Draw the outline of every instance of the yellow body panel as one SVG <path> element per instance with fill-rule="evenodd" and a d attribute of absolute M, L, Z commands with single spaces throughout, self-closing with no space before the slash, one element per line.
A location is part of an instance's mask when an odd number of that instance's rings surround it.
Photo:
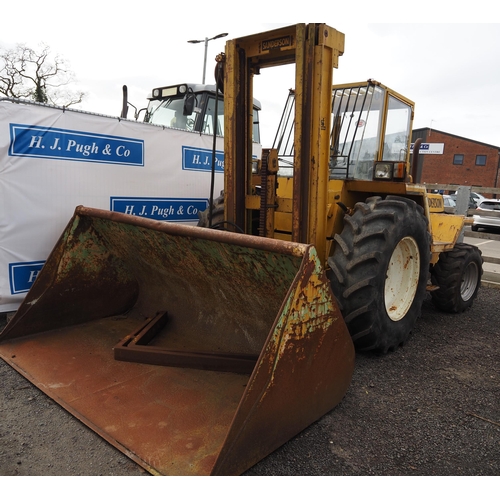
<path fill-rule="evenodd" d="M 291 241 L 291 233 L 292 217 L 291 213 L 280 212 L 276 212 L 275 217 L 275 234 L 281 234 L 288 233 L 287 240 Z M 282 238 L 285 239 L 284 235 Z"/>
<path fill-rule="evenodd" d="M 431 264 L 435 264 L 438 260 L 441 252 L 453 249 L 456 243 L 464 225 L 464 216 L 442 213 L 430 213 L 431 247 L 432 255 L 431 260 Z"/>
<path fill-rule="evenodd" d="M 431 263 L 434 264 L 438 261 L 440 252 L 451 250 L 455 245 L 463 228 L 465 220 L 464 216 L 445 213 L 443 198 L 441 194 L 427 193 L 425 185 L 376 181 L 358 181 L 330 180 L 328 184 L 328 203 L 325 212 L 325 221 L 326 233 L 331 237 L 326 240 L 326 257 L 333 253 L 333 239 L 334 235 L 341 232 L 344 225 L 343 218 L 346 210 L 339 205 L 341 204 L 349 211 L 353 210 L 356 203 L 365 201 L 370 196 L 380 196 L 384 197 L 391 194 L 410 198 L 417 202 L 422 207 L 429 222 L 429 231 L 431 235 L 431 250 L 432 254 Z M 291 208 L 292 204 L 292 189 L 293 183 L 291 178 L 280 178 L 278 190 L 278 208 L 275 214 L 275 229 L 281 233 L 287 232 L 291 234 L 292 226 Z M 289 213 L 281 213 L 282 210 Z M 282 233 L 281 239 L 285 239 Z"/>
<path fill-rule="evenodd" d="M 434 194 L 428 193 L 427 195 L 429 210 L 430 213 L 436 213 L 443 212 L 444 210 L 444 201 L 442 195 L 438 194 Z"/>

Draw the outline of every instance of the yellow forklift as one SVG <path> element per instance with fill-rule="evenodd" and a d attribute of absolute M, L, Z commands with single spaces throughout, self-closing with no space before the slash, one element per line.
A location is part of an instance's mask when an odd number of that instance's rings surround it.
<path fill-rule="evenodd" d="M 413 103 L 375 81 L 341 87 L 332 85 L 332 71 L 344 49 L 344 35 L 325 24 L 301 24 L 228 41 L 216 68 L 224 91 L 225 195 L 206 214 L 207 225 L 213 225 L 217 207 L 226 231 L 164 222 L 79 206 L 14 318 L 0 335 L 0 356 L 57 402 L 152 474 L 240 474 L 336 406 L 347 392 L 354 367 L 354 347 L 386 351 L 405 342 L 415 322 L 427 289 L 442 309 L 459 311 L 471 304 L 481 280 L 480 252 L 458 242 L 465 218 L 445 213 L 441 195 L 428 195 L 424 187 L 413 183 L 409 159 Z M 280 143 L 257 161 L 252 157 L 253 79 L 262 69 L 294 63 L 297 71 L 290 103 L 292 121 L 284 120 Z"/>

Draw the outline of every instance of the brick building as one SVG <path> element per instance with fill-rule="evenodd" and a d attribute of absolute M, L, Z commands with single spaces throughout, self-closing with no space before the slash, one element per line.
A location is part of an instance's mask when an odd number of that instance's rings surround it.
<path fill-rule="evenodd" d="M 413 144 L 417 138 L 423 139 L 419 157 L 420 182 L 425 183 L 452 184 L 500 188 L 500 146 L 494 146 L 437 130 L 428 128 L 422 128 L 413 130 L 412 139 Z"/>

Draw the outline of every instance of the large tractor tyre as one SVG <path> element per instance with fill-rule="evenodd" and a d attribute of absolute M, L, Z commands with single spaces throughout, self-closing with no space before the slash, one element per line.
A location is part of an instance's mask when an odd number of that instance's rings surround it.
<path fill-rule="evenodd" d="M 198 213 L 199 220 L 197 226 L 200 227 L 210 227 L 214 229 L 225 229 L 224 224 L 224 192 L 222 191 L 219 197 L 213 200 L 212 216 L 211 225 L 209 223 L 209 208 L 203 211 Z"/>
<path fill-rule="evenodd" d="M 483 261 L 481 251 L 475 246 L 462 243 L 457 243 L 451 251 L 441 253 L 439 260 L 433 268 L 431 274 L 431 279 L 433 284 L 438 286 L 439 288 L 431 293 L 432 300 L 437 307 L 446 312 L 455 313 L 459 313 L 464 311 L 471 306 L 478 293 L 481 281 Z"/>
<path fill-rule="evenodd" d="M 427 220 L 421 207 L 411 200 L 396 196 L 387 196 L 384 200 L 380 197 L 369 197 L 365 203 L 356 203 L 353 215 L 345 215 L 343 232 L 335 236 L 336 247 L 328 262 L 331 269 L 329 273 L 333 292 L 338 301 L 355 346 L 357 350 L 385 352 L 393 350 L 406 342 L 420 313 L 426 293 L 430 259 L 430 237 Z"/>

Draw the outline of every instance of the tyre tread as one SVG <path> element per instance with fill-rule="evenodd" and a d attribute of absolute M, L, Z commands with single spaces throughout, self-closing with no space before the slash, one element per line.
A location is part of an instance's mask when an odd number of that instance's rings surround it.
<path fill-rule="evenodd" d="M 433 284 L 440 288 L 430 293 L 434 304 L 443 311 L 451 313 L 460 313 L 471 307 L 477 295 L 481 281 L 483 261 L 481 251 L 475 246 L 463 243 L 457 243 L 453 249 L 447 252 L 441 253 L 439 260 L 433 268 L 431 276 Z M 472 295 L 467 301 L 463 301 L 460 290 L 461 288 L 462 277 L 466 267 L 471 261 L 475 261 L 479 269 L 479 274 L 475 289 Z"/>
<path fill-rule="evenodd" d="M 332 270 L 331 277 L 332 289 L 338 300 L 352 338 L 358 350 L 373 350 L 384 352 L 394 349 L 406 341 L 417 317 L 426 292 L 427 277 L 430 258 L 430 236 L 427 226 L 427 220 L 423 213 L 423 209 L 412 200 L 391 195 L 383 199 L 379 196 L 368 197 L 365 202 L 356 203 L 353 214 L 344 216 L 344 228 L 341 234 L 335 235 L 334 240 L 337 244 L 329 263 Z M 418 290 L 407 321 L 398 321 L 399 325 L 392 329 L 392 323 L 385 310 L 384 300 L 385 268 L 395 245 L 395 233 L 404 235 L 407 230 L 415 232 L 417 238 L 424 240 L 419 246 L 422 262 Z M 403 324 L 408 322 L 408 328 Z M 385 318 L 381 321 L 383 314 Z"/>

